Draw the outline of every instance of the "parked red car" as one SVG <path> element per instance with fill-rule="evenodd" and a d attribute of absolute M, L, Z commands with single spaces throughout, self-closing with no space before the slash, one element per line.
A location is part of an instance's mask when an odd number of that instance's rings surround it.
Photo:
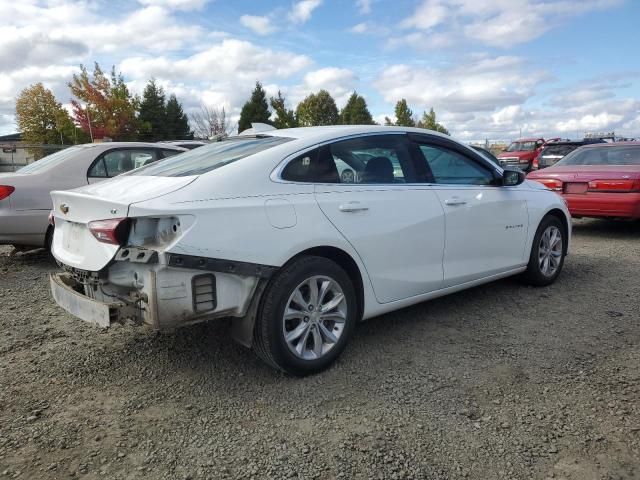
<path fill-rule="evenodd" d="M 584 217 L 640 218 L 640 142 L 622 142 L 618 143 L 605 143 L 582 146 L 570 153 L 552 167 L 530 173 L 527 178 L 541 183 L 562 195 L 568 203 L 568 207 L 572 215 L 577 218 Z"/>
<path fill-rule="evenodd" d="M 541 138 L 524 138 L 513 141 L 505 151 L 498 155 L 501 166 L 510 166 L 517 167 L 526 172 L 529 172 L 538 169 L 538 164 L 539 156 L 544 146 L 561 139 L 555 138 L 548 140 Z"/>

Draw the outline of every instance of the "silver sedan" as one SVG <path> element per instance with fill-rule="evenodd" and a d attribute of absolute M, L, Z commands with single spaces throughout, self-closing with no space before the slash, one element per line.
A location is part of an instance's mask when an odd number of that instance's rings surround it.
<path fill-rule="evenodd" d="M 0 245 L 14 245 L 18 247 L 48 247 L 51 239 L 52 229 L 47 219 L 52 207 L 50 192 L 54 190 L 68 190 L 107 179 L 164 158 L 188 151 L 184 148 L 168 144 L 125 142 L 96 143 L 69 147 L 26 166 L 13 173 L 0 173 Z"/>

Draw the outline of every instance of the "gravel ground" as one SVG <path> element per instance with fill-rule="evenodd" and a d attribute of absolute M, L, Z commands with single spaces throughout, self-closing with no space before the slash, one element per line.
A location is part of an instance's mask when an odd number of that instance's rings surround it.
<path fill-rule="evenodd" d="M 265 367 L 248 351 L 229 340 L 226 325 L 219 323 L 186 328 L 169 335 L 154 335 L 136 327 L 118 326 L 104 332 L 71 317 L 51 303 L 46 275 L 57 268 L 42 252 L 9 257 L 9 249 L 0 246 L 0 478 L 201 478 L 490 479 L 639 479 L 640 471 L 640 225 L 589 220 L 576 221 L 573 251 L 557 284 L 537 290 L 508 279 L 399 311 L 362 324 L 338 363 L 326 373 L 303 379 L 288 378 Z"/>

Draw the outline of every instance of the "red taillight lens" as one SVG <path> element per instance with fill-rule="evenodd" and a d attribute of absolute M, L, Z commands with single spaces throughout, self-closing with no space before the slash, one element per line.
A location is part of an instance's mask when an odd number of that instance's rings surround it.
<path fill-rule="evenodd" d="M 562 181 L 555 179 L 534 178 L 530 179 L 538 182 L 541 183 L 551 190 L 556 191 L 562 191 L 562 187 L 563 185 Z"/>
<path fill-rule="evenodd" d="M 117 245 L 124 245 L 128 237 L 130 222 L 128 218 L 117 218 L 115 219 L 100 220 L 89 222 L 88 227 L 95 238 L 102 243 Z"/>
<path fill-rule="evenodd" d="M 624 179 L 609 179 L 605 180 L 593 180 L 588 183 L 588 190 L 594 192 L 609 192 L 622 193 L 640 191 L 640 180 Z"/>
<path fill-rule="evenodd" d="M 11 195 L 15 190 L 14 186 L 10 186 L 0 185 L 0 200 L 3 200 Z"/>

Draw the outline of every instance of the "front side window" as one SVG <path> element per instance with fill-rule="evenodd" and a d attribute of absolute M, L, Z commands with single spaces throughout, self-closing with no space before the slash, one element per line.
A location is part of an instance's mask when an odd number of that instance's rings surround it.
<path fill-rule="evenodd" d="M 194 149 L 171 158 L 165 159 L 135 171 L 131 175 L 178 177 L 200 175 L 248 157 L 292 140 L 289 138 L 272 136 L 246 137 L 238 136 L 223 141 L 210 144 Z"/>
<path fill-rule="evenodd" d="M 480 164 L 469 158 L 455 151 L 436 145 L 424 144 L 420 144 L 419 149 L 428 167 L 431 171 L 435 183 L 440 184 L 481 185 L 489 185 L 493 183 L 494 179 L 493 173 Z"/>

